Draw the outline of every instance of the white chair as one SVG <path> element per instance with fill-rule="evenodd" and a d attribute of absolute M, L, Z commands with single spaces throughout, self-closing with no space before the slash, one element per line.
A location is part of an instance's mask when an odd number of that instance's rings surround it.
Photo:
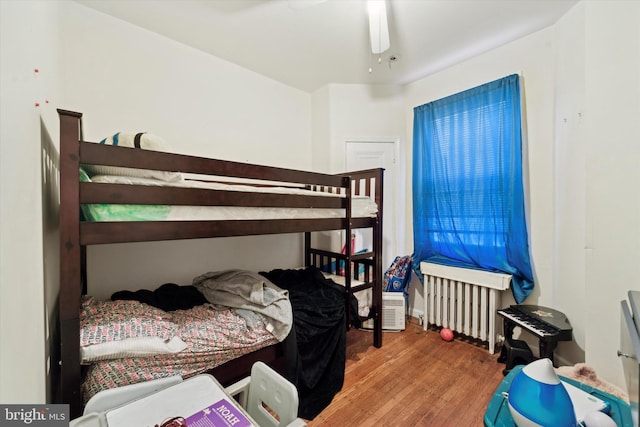
<path fill-rule="evenodd" d="M 124 405 L 132 401 L 143 398 L 183 381 L 182 376 L 172 376 L 169 377 L 103 390 L 94 395 L 86 404 L 83 412 L 83 416 L 70 421 L 70 427 L 108 427 L 106 416 L 106 412 L 111 409 Z"/>
<path fill-rule="evenodd" d="M 303 420 L 297 417 L 298 407 L 298 394 L 295 386 L 271 368 L 262 362 L 256 362 L 252 367 L 250 377 L 245 378 L 229 386 L 224 390 L 230 395 L 237 398 L 240 404 L 260 427 L 302 427 L 307 425 Z"/>
<path fill-rule="evenodd" d="M 303 419 L 297 418 L 298 404 L 298 396 L 296 387 L 263 362 L 257 362 L 252 366 L 251 375 L 224 389 L 226 396 L 236 397 L 239 403 L 259 427 L 303 427 L 307 426 Z M 148 399 L 157 393 L 164 393 L 184 380 L 180 376 L 176 376 L 100 391 L 86 405 L 83 416 L 70 422 L 70 427 L 108 427 L 107 412 L 120 407 L 124 407 L 138 400 Z M 211 381 L 218 385 L 218 391 L 222 389 L 212 376 Z M 196 376 L 184 381 L 195 381 Z M 204 374 L 197 377 L 207 376 L 211 376 Z"/>
<path fill-rule="evenodd" d="M 84 407 L 84 414 L 95 412 L 100 413 L 152 394 L 163 389 L 183 381 L 182 376 L 173 376 L 169 377 L 122 386 L 117 388 L 102 390 L 91 398 Z"/>

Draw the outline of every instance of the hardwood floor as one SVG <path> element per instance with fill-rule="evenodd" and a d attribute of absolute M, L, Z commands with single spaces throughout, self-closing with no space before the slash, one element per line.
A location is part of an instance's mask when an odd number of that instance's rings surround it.
<path fill-rule="evenodd" d="M 351 329 L 347 335 L 347 356 L 345 382 L 342 390 L 325 410 L 313 420 L 307 422 L 310 427 L 330 426 L 482 426 L 485 409 L 495 390 L 503 378 L 502 371 L 505 365 L 497 362 L 498 354 L 490 355 L 485 347 L 458 337 L 452 342 L 443 341 L 436 330 L 424 331 L 414 318 L 403 332 L 384 332 L 382 348 L 377 349 L 371 345 L 371 332 Z"/>

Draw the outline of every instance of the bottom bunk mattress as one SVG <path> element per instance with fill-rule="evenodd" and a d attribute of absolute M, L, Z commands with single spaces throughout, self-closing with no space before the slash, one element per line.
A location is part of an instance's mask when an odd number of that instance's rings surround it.
<path fill-rule="evenodd" d="M 98 301 L 90 297 L 84 297 L 81 314 L 81 359 L 83 364 L 88 364 L 82 388 L 83 399 L 85 403 L 99 391 L 124 385 L 177 375 L 187 377 L 207 371 L 228 361 L 276 343 L 278 339 L 268 330 L 266 324 L 259 319 L 250 324 L 233 309 L 217 310 L 210 304 L 202 304 L 186 310 L 165 311 L 138 301 Z"/>

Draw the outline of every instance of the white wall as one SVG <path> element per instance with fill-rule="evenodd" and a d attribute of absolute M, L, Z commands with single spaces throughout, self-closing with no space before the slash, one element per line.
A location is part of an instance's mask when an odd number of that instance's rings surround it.
<path fill-rule="evenodd" d="M 585 230 L 586 210 L 585 200 L 586 188 L 586 166 L 584 137 L 585 101 L 585 35 L 584 12 L 585 6 L 584 2 L 575 7 L 562 17 L 555 27 L 555 79 L 558 83 L 555 87 L 555 164 L 554 171 L 555 191 L 554 240 L 553 257 L 554 286 L 550 290 L 558 300 L 565 301 L 566 314 L 571 321 L 574 332 L 574 340 L 577 345 L 561 344 L 562 357 L 566 360 L 579 361 L 585 359 L 586 322 L 585 306 L 586 302 Z"/>
<path fill-rule="evenodd" d="M 585 10 L 586 48 L 584 69 L 586 86 L 585 98 L 586 110 L 585 128 L 586 158 L 586 303 L 585 346 L 587 363 L 598 368 L 605 377 L 622 385 L 621 364 L 616 355 L 620 338 L 620 301 L 626 298 L 628 289 L 640 290 L 639 270 L 640 254 L 640 18 L 640 1 L 587 1 Z"/>
<path fill-rule="evenodd" d="M 330 160 L 330 169 L 336 173 L 345 171 L 345 141 L 349 139 L 367 138 L 376 139 L 401 139 L 404 144 L 404 136 L 402 104 L 403 88 L 383 85 L 329 84 L 330 145 L 329 149 L 332 154 Z"/>
<path fill-rule="evenodd" d="M 330 104 L 330 84 L 312 93 L 311 97 L 312 107 L 312 169 L 318 171 L 330 171 L 332 154 L 331 145 L 331 135 L 332 123 L 330 113 L 331 109 Z"/>
<path fill-rule="evenodd" d="M 43 251 L 43 229 L 42 202 L 41 153 L 44 143 L 50 143 L 49 133 L 57 133 L 55 111 L 53 105 L 58 98 L 59 78 L 57 56 L 58 7 L 56 3 L 42 0 L 25 2 L 9 1 L 0 2 L 0 130 L 0 380 L 0 403 L 43 403 L 47 400 L 46 383 L 47 365 L 46 322 L 54 301 L 44 299 L 43 280 L 52 278 L 45 274 Z"/>
<path fill-rule="evenodd" d="M 145 131 L 162 136 L 176 152 L 194 155 L 293 168 L 310 169 L 312 165 L 311 150 L 311 100 L 310 95 L 174 41 L 72 2 L 66 2 L 61 17 L 65 29 L 61 37 L 65 69 L 63 85 L 65 97 L 64 108 L 84 112 L 85 138 L 95 141 L 119 131 Z M 228 268 L 266 269 L 299 266 L 303 260 L 300 235 L 213 239 L 193 241 L 94 246 L 88 248 L 89 276 L 89 292 L 99 297 L 109 297 L 113 291 L 124 288 L 155 288 L 164 283 L 190 284 L 193 277 L 207 271 Z"/>
<path fill-rule="evenodd" d="M 64 76 L 65 108 L 85 113 L 85 137 L 95 141 L 118 131 L 145 131 L 162 136 L 176 152 L 278 166 L 307 168 L 311 165 L 310 100 L 309 94 L 284 85 L 228 62 L 146 30 L 72 2 L 65 2 L 61 18 L 65 29 L 61 41 L 65 70 Z"/>

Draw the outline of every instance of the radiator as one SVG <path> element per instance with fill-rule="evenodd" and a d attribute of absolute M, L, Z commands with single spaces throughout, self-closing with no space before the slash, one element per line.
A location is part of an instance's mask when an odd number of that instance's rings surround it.
<path fill-rule="evenodd" d="M 419 265 L 424 276 L 424 330 L 430 325 L 445 327 L 462 334 L 488 343 L 489 353 L 494 354 L 497 336 L 496 323 L 496 310 L 501 307 L 501 293 L 509 288 L 511 280 L 511 275 L 442 265 L 423 262 Z"/>

